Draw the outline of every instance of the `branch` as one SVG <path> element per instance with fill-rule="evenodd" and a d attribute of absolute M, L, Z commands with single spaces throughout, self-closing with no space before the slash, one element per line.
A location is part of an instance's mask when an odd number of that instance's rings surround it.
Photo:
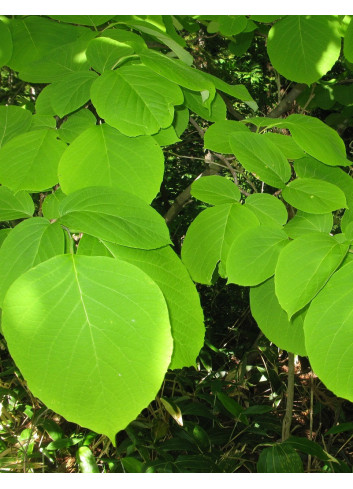
<path fill-rule="evenodd" d="M 279 117 L 290 109 L 295 100 L 308 86 L 304 84 L 296 84 L 292 89 L 287 96 L 285 96 L 277 106 L 271 111 L 266 116 L 274 118 Z"/>

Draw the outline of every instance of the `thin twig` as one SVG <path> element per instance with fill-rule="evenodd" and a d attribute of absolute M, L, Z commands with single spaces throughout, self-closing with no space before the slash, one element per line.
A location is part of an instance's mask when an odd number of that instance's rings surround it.
<path fill-rule="evenodd" d="M 290 429 L 292 420 L 293 412 L 294 390 L 294 354 L 289 352 L 288 353 L 288 373 L 287 393 L 286 410 L 285 415 L 283 419 L 282 426 L 282 442 L 288 439 L 290 435 Z"/>

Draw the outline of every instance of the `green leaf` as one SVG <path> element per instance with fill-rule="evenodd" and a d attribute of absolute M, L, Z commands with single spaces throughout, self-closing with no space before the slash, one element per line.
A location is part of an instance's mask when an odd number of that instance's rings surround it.
<path fill-rule="evenodd" d="M 345 34 L 344 37 L 344 41 L 343 50 L 345 58 L 351 63 L 353 62 L 353 19 L 352 19 L 349 24 Z"/>
<path fill-rule="evenodd" d="M 180 137 L 187 127 L 189 123 L 189 110 L 185 107 L 180 108 L 175 108 L 173 124 L 166 129 L 162 129 L 156 134 L 152 136 L 157 142 L 160 146 L 164 146 L 174 144 L 177 142 L 181 141 Z"/>
<path fill-rule="evenodd" d="M 131 31 L 120 29 L 114 28 L 107 28 L 101 33 L 103 38 L 109 38 L 124 44 L 130 45 L 135 53 L 139 53 L 140 51 L 145 49 L 147 46 L 142 36 L 135 33 Z"/>
<path fill-rule="evenodd" d="M 81 189 L 69 195 L 62 200 L 59 206 L 60 218 L 59 222 L 74 232 L 86 233 L 101 239 L 134 248 L 147 249 L 155 249 L 170 244 L 169 232 L 164 220 L 156 211 L 139 198 L 129 193 L 109 187 L 91 187 Z"/>
<path fill-rule="evenodd" d="M 228 283 L 233 283 L 245 286 L 254 286 L 264 281 L 269 278 L 274 274 L 279 254 L 284 247 L 288 244 L 288 237 L 281 227 L 267 226 L 260 226 L 245 231 L 235 239 L 229 250 L 226 265 L 226 270 L 228 277 Z"/>
<path fill-rule="evenodd" d="M 42 210 L 43 215 L 47 220 L 58 219 L 60 216 L 59 209 L 59 205 L 61 201 L 65 198 L 65 195 L 59 187 L 55 192 L 50 194 L 46 196 L 45 200 L 43 201 Z"/>
<path fill-rule="evenodd" d="M 53 15 L 49 16 L 54 19 L 65 23 L 69 23 L 92 27 L 97 27 L 107 22 L 115 16 L 109 15 Z"/>
<path fill-rule="evenodd" d="M 260 454 L 257 464 L 257 473 L 302 473 L 304 470 L 302 460 L 295 450 L 295 449 L 288 445 L 281 443 L 283 444 L 277 444 L 263 450 Z"/>
<path fill-rule="evenodd" d="M 81 446 L 77 451 L 76 456 L 77 462 L 79 466 L 80 473 L 100 473 L 99 469 L 96 462 L 95 458 L 92 452 L 88 446 Z"/>
<path fill-rule="evenodd" d="M 233 399 L 224 393 L 219 391 L 218 393 L 217 391 L 217 397 L 218 399 L 225 408 L 229 412 L 237 419 L 238 419 L 242 422 L 247 425 L 249 424 L 247 417 L 243 414 L 244 408 L 238 403 Z"/>
<path fill-rule="evenodd" d="M 346 157 L 346 151 L 344 143 L 336 131 L 317 118 L 306 116 L 299 114 L 292 114 L 285 120 L 286 125 L 289 129 L 294 140 L 304 151 L 313 157 L 329 166 L 346 166 L 351 163 Z"/>
<path fill-rule="evenodd" d="M 14 137 L 26 132 L 29 128 L 31 124 L 31 120 L 32 116 L 30 111 L 16 106 L 0 106 L 0 147 Z"/>
<path fill-rule="evenodd" d="M 53 108 L 51 103 L 52 97 L 52 92 L 55 87 L 51 84 L 44 87 L 39 94 L 36 100 L 35 106 L 36 114 L 39 115 L 44 115 L 55 116 L 56 112 Z"/>
<path fill-rule="evenodd" d="M 231 181 L 218 175 L 212 175 L 200 178 L 192 184 L 191 195 L 199 200 L 213 205 L 237 202 L 240 200 L 240 192 L 237 186 Z"/>
<path fill-rule="evenodd" d="M 68 143 L 72 143 L 76 137 L 78 137 L 83 131 L 96 124 L 96 119 L 94 115 L 90 110 L 86 109 L 81 109 L 67 118 L 60 127 L 58 131 L 59 137 L 64 141 Z"/>
<path fill-rule="evenodd" d="M 130 55 L 134 52 L 133 48 L 127 44 L 108 37 L 101 37 L 93 39 L 89 42 L 86 53 L 88 61 L 90 64 L 97 72 L 102 73 L 107 70 L 112 70 L 117 64 L 120 59 Z"/>
<path fill-rule="evenodd" d="M 2 228 L 4 229 L 0 229 L 0 247 L 1 247 L 4 241 L 10 233 L 12 230 L 12 228 Z"/>
<path fill-rule="evenodd" d="M 51 93 L 51 104 L 57 115 L 61 118 L 83 106 L 90 98 L 90 89 L 93 82 L 97 77 L 97 74 L 91 71 L 79 72 L 68 75 L 62 80 L 54 84 Z"/>
<path fill-rule="evenodd" d="M 144 464 L 139 460 L 133 457 L 124 457 L 122 458 L 121 459 L 121 463 L 123 467 L 125 472 L 130 473 L 143 473 L 144 471 Z"/>
<path fill-rule="evenodd" d="M 255 174 L 256 178 L 262 180 L 269 185 L 278 188 L 282 188 L 286 182 L 291 178 L 291 168 L 283 153 L 270 141 L 259 134 L 238 132 L 233 134 L 230 138 L 230 145 L 236 157 L 245 169 Z"/>
<path fill-rule="evenodd" d="M 311 301 L 322 288 L 342 262 L 348 250 L 348 244 L 340 244 L 332 237 L 323 233 L 313 232 L 296 239 L 288 244 L 280 253 L 275 274 L 276 295 L 282 308 L 288 313 L 289 318 Z"/>
<path fill-rule="evenodd" d="M 211 104 L 211 109 L 206 108 L 203 103 L 201 94 L 184 88 L 183 91 L 185 99 L 184 103 L 191 111 L 200 116 L 204 119 L 208 121 L 214 122 L 221 121 L 225 121 L 227 109 L 225 103 L 220 95 L 216 93 L 215 97 Z"/>
<path fill-rule="evenodd" d="M 34 114 L 31 119 L 31 124 L 29 129 L 30 131 L 42 129 L 56 129 L 56 120 L 53 116 L 49 115 Z"/>
<path fill-rule="evenodd" d="M 259 327 L 266 337 L 278 347 L 282 349 L 299 355 L 306 356 L 303 325 L 306 312 L 306 308 L 294 315 L 289 322 L 286 312 L 281 307 L 276 296 L 274 278 L 270 278 L 265 282 L 255 287 L 250 287 L 250 307 L 252 315 L 257 323 Z"/>
<path fill-rule="evenodd" d="M 246 199 L 245 204 L 246 208 L 250 209 L 257 217 L 261 225 L 269 226 L 278 225 L 284 225 L 287 221 L 288 217 L 288 213 L 286 208 L 282 201 L 272 195 L 265 193 L 255 193 L 250 195 Z"/>
<path fill-rule="evenodd" d="M 330 233 L 333 225 L 333 217 L 332 213 L 324 214 L 309 214 L 302 211 L 298 210 L 295 216 L 285 225 L 284 230 L 290 238 L 297 238 L 305 234 L 310 233 L 314 231 L 325 233 Z"/>
<path fill-rule="evenodd" d="M 319 444 L 313 441 L 306 438 L 294 436 L 290 436 L 287 440 L 285 440 L 284 444 L 292 447 L 304 453 L 309 454 L 323 461 L 338 461 L 324 450 L 322 448 Z"/>
<path fill-rule="evenodd" d="M 160 129 L 158 133 L 152 136 L 158 144 L 160 146 L 166 146 L 174 144 L 181 141 L 181 140 L 177 135 L 176 133 L 173 125 L 172 125 L 167 128 L 163 129 Z"/>
<path fill-rule="evenodd" d="M 353 422 L 348 422 L 344 423 L 341 423 L 330 428 L 324 435 L 325 436 L 332 434 L 342 433 L 343 432 L 348 431 L 352 431 L 353 429 Z"/>
<path fill-rule="evenodd" d="M 128 262 L 138 267 L 151 277 L 160 288 L 165 298 L 168 307 L 174 346 L 170 369 L 176 369 L 195 365 L 196 359 L 204 342 L 205 327 L 203 321 L 203 314 L 196 289 L 184 265 L 170 247 L 166 247 L 155 250 L 144 250 L 129 248 L 106 242 L 104 244 L 114 257 Z"/>
<path fill-rule="evenodd" d="M 87 30 L 68 25 L 63 25 L 45 18 L 33 15 L 22 18 L 12 19 L 8 25 L 11 32 L 13 43 L 13 51 L 9 66 L 16 71 L 21 71 L 26 67 L 45 55 L 50 51 L 57 47 L 76 40 Z"/>
<path fill-rule="evenodd" d="M 13 49 L 13 46 L 12 39 L 10 31 L 8 27 L 4 22 L 0 21 L 0 67 L 6 65 L 11 58 Z"/>
<path fill-rule="evenodd" d="M 48 407 L 71 421 L 108 436 L 115 445 L 115 434 L 126 427 L 155 397 L 169 364 L 173 346 L 166 303 L 158 286 L 143 271 L 128 263 L 110 258 L 67 255 L 59 255 L 39 265 L 22 275 L 11 287 L 6 296 L 3 309 L 3 330 L 10 352 L 33 394 L 41 399 Z"/>
<path fill-rule="evenodd" d="M 335 185 L 322 180 L 310 178 L 297 178 L 289 183 L 283 190 L 282 193 L 283 199 L 285 200 L 294 207 L 309 214 L 324 214 L 343 208 L 347 207 L 345 196 L 341 189 Z"/>
<path fill-rule="evenodd" d="M 89 64 L 85 53 L 89 40 L 97 35 L 92 31 L 88 31 L 90 32 L 76 41 L 66 44 L 58 43 L 58 47 L 50 51 L 43 57 L 25 66 L 18 75 L 20 79 L 33 83 L 50 83 L 58 81 L 71 74 L 77 72 L 89 70 Z"/>
<path fill-rule="evenodd" d="M 15 219 L 27 218 L 32 216 L 34 212 L 34 204 L 32 199 L 28 193 L 23 191 L 18 192 L 14 194 L 11 190 L 4 186 L 0 186 L 0 221 L 7 221 Z"/>
<path fill-rule="evenodd" d="M 254 35 L 253 31 L 248 32 L 244 31 L 243 32 L 239 34 L 229 43 L 228 48 L 229 52 L 231 53 L 237 57 L 242 56 L 247 52 L 252 43 L 254 36 Z"/>
<path fill-rule="evenodd" d="M 60 161 L 58 170 L 60 184 L 64 193 L 69 194 L 79 189 L 94 186 L 110 186 L 117 189 L 121 189 L 135 195 L 149 203 L 155 197 L 158 192 L 163 178 L 164 166 L 163 154 L 159 146 L 151 136 L 144 136 L 129 138 L 107 124 L 102 124 L 87 129 L 76 138 L 65 151 Z"/>
<path fill-rule="evenodd" d="M 326 286 L 311 303 L 304 325 L 306 347 L 312 367 L 326 387 L 338 396 L 353 401 L 353 392 L 351 379 L 353 374 L 352 352 L 353 348 L 352 310 L 353 298 L 353 284 L 352 280 L 353 268 L 353 262 L 350 262 L 335 273 Z"/>
<path fill-rule="evenodd" d="M 218 262 L 221 260 L 225 263 L 229 248 L 232 243 L 237 236 L 249 228 L 258 226 L 259 222 L 256 216 L 244 206 L 237 203 L 232 204 L 222 204 L 206 209 L 199 214 L 189 227 L 184 240 L 182 248 L 182 259 L 192 278 L 196 282 L 207 284 L 212 284 L 212 277 Z"/>
<path fill-rule="evenodd" d="M 186 107 L 183 107 L 179 108 L 175 108 L 175 113 L 173 123 L 174 128 L 177 135 L 179 137 L 182 135 L 188 126 L 189 122 L 189 111 Z"/>
<path fill-rule="evenodd" d="M 346 197 L 347 204 L 350 208 L 353 203 L 353 178 L 340 168 L 330 167 L 320 162 L 309 156 L 306 157 L 294 162 L 294 168 L 298 177 L 316 178 L 333 184 L 339 187 L 344 193 Z"/>
<path fill-rule="evenodd" d="M 263 136 L 268 139 L 277 146 L 277 147 L 284 155 L 287 159 L 292 160 L 298 159 L 304 157 L 305 153 L 297 144 L 292 137 L 277 133 L 267 132 Z"/>
<path fill-rule="evenodd" d="M 287 79 L 301 83 L 305 83 L 309 85 L 318 80 L 329 71 L 337 60 L 340 54 L 341 44 L 341 40 L 333 25 L 331 16 L 315 15 L 290 15 L 280 20 L 273 26 L 269 32 L 268 37 L 267 49 L 270 60 L 275 69 Z"/>
<path fill-rule="evenodd" d="M 141 61 L 147 66 L 166 79 L 174 82 L 183 87 L 193 91 L 206 92 L 205 96 L 205 100 L 210 104 L 214 98 L 215 94 L 215 88 L 213 83 L 200 71 L 190 67 L 184 63 L 170 58 L 162 54 L 152 50 L 145 50 L 140 55 Z"/>
<path fill-rule="evenodd" d="M 155 73 L 147 67 L 140 65 L 122 66 L 117 71 L 106 71 L 94 82 L 91 88 L 91 99 L 99 115 L 109 124 L 128 136 L 150 135 L 158 132 L 160 128 L 165 128 L 171 125 L 174 115 L 174 105 L 180 105 L 183 101 L 183 94 L 178 86 Z"/>
<path fill-rule="evenodd" d="M 244 102 L 254 111 L 258 110 L 258 105 L 254 100 L 245 86 L 241 84 L 233 85 L 228 84 L 223 80 L 209 73 L 205 73 L 205 76 L 215 85 L 216 89 Z"/>
<path fill-rule="evenodd" d="M 0 149 L 0 180 L 2 184 L 15 191 L 20 190 L 25 190 L 33 192 L 46 190 L 58 183 L 58 168 L 59 160 L 67 146 L 61 141 L 57 140 L 55 131 L 48 129 L 40 129 L 22 134 L 12 139 Z"/>
<path fill-rule="evenodd" d="M 56 223 L 52 224 L 45 218 L 35 217 L 22 222 L 15 227 L 5 240 L 0 250 L 0 305 L 2 306 L 4 297 L 11 284 L 22 274 L 34 266 L 54 256 L 64 252 L 64 236 L 62 228 Z"/>
<path fill-rule="evenodd" d="M 206 131 L 204 137 L 204 147 L 213 151 L 229 154 L 233 152 L 232 148 L 230 144 L 230 137 L 235 132 L 239 131 L 244 132 L 249 132 L 249 129 L 243 124 L 241 122 L 228 120 L 220 120 L 214 124 L 209 127 Z"/>
<path fill-rule="evenodd" d="M 218 23 L 217 30 L 208 30 L 208 32 L 216 32 L 218 31 L 225 36 L 232 36 L 237 34 L 241 32 L 245 29 L 247 22 L 247 17 L 240 15 L 220 15 L 212 22 Z"/>

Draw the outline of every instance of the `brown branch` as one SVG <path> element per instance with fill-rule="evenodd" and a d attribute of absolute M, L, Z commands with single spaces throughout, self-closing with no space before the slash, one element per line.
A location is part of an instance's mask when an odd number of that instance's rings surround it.
<path fill-rule="evenodd" d="M 272 117 L 274 118 L 279 117 L 285 113 L 285 112 L 289 111 L 297 97 L 307 88 L 307 84 L 296 84 L 292 89 L 287 96 L 285 96 L 277 106 L 271 111 L 267 115 L 267 117 Z"/>

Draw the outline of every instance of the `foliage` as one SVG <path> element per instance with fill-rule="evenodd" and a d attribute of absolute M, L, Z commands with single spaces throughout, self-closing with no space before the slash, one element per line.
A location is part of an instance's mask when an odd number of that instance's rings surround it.
<path fill-rule="evenodd" d="M 114 471 L 138 472 L 243 471 L 280 472 L 303 471 L 303 453 L 320 461 L 317 471 L 346 471 L 348 466 L 312 440 L 292 437 L 280 443 L 277 411 L 285 388 L 277 368 L 270 367 L 276 347 L 308 358 L 314 371 L 333 393 L 353 402 L 351 302 L 352 189 L 349 130 L 353 118 L 351 93 L 352 16 L 194 16 L 1 16 L 0 28 L 3 95 L 0 108 L 0 217 L 1 221 L 0 282 L 1 328 L 20 383 L 20 395 L 4 384 L 6 400 L 2 443 L 19 436 L 23 466 L 38 469 L 36 458 L 44 457 L 53 464 L 52 452 L 73 448 L 81 472 Z M 236 292 L 237 301 L 248 304 L 243 287 L 250 287 L 250 307 L 254 319 L 273 347 L 264 339 L 265 368 L 248 364 L 245 345 L 238 368 L 230 368 L 232 354 L 223 346 L 224 336 L 215 347 L 207 301 L 211 285 Z M 19 433 L 11 414 L 24 393 L 38 397 L 46 406 L 23 404 L 32 427 Z M 273 392 L 269 403 L 250 404 L 244 392 L 256 389 L 263 376 Z M 65 434 L 47 408 L 91 431 L 75 433 L 69 427 Z M 40 453 L 32 439 L 34 432 L 52 439 Z M 102 443 L 99 468 L 93 456 Z M 258 458 L 257 447 L 269 445 Z M 223 63 L 211 54 L 223 52 Z M 149 414 L 138 417 L 149 404 Z M 242 443 L 252 448 L 243 454 Z M 194 203 L 180 214 L 190 199 Z M 10 366 L 0 375 L 9 376 Z M 217 366 L 211 365 L 216 352 Z"/>

